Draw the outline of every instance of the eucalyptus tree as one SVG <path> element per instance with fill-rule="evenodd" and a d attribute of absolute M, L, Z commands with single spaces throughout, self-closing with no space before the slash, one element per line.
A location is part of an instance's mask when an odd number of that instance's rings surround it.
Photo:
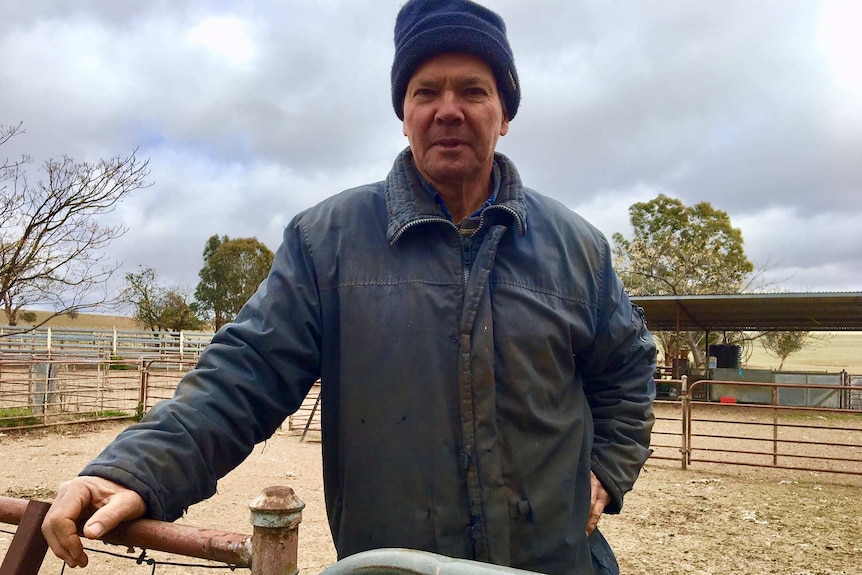
<path fill-rule="evenodd" d="M 217 330 L 226 323 L 232 321 L 241 308 L 267 276 L 274 257 L 273 251 L 255 238 L 230 238 L 226 235 L 222 236 L 214 235 L 207 240 L 203 253 L 203 266 L 199 273 L 200 281 L 193 294 L 201 310 L 207 314 Z"/>
<path fill-rule="evenodd" d="M 727 212 L 715 208 L 708 202 L 701 202 L 689 207 L 678 199 L 661 194 L 652 200 L 633 204 L 628 210 L 633 231 L 629 239 L 618 232 L 613 235 L 614 266 L 630 294 L 635 296 L 656 295 L 681 295 L 732 294 L 744 291 L 755 267 L 745 255 L 742 231 L 733 226 Z M 696 332 L 685 332 L 682 336 L 693 353 L 696 365 L 703 365 L 705 361 L 703 334 Z M 675 334 L 657 332 L 656 337 L 667 357 L 678 355 L 680 346 Z M 730 340 L 738 340 L 744 337 L 740 334 L 724 334 Z"/>

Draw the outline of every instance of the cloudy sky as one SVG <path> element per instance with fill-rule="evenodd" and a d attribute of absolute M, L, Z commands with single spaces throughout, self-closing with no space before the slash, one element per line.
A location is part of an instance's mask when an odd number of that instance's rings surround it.
<path fill-rule="evenodd" d="M 854 1 L 665 1 L 485 0 L 506 19 L 523 90 L 522 105 L 499 149 L 515 161 L 527 185 L 558 199 L 596 224 L 607 235 L 629 231 L 627 207 L 665 193 L 690 205 L 704 200 L 729 213 L 734 225 L 742 229 L 748 257 L 787 291 L 862 291 L 862 3 Z M 104 221 L 129 227 L 107 250 L 128 271 L 152 266 L 166 285 L 194 287 L 205 241 L 212 234 L 258 238 L 274 250 L 292 215 L 345 188 L 382 179 L 406 141 L 391 106 L 389 92 L 393 22 L 402 0 L 156 0 L 149 2 L 109 0 L 0 1 L 0 125 L 23 123 L 26 132 L 0 148 L 0 160 L 28 153 L 38 162 L 65 154 L 84 161 L 136 152 L 150 161 L 152 187 L 137 192 Z"/>

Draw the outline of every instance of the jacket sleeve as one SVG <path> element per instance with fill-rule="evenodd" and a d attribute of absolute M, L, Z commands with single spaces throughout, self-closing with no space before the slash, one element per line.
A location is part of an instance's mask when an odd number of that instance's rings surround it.
<path fill-rule="evenodd" d="M 302 233 L 299 215 L 285 230 L 283 243 L 277 251 L 271 271 L 256 293 L 241 310 L 234 323 L 224 326 L 202 354 L 195 369 L 182 378 L 172 399 L 160 402 L 139 422 L 124 430 L 81 474 L 101 476 L 139 492 L 147 505 L 147 516 L 171 522 L 181 516 L 187 507 L 215 493 L 217 481 L 245 459 L 256 444 L 268 438 L 288 415 L 296 411 L 320 372 L 321 313 L 313 263 Z"/>
<path fill-rule="evenodd" d="M 591 459 L 591 468 L 613 499 L 604 511 L 617 514 L 622 507 L 624 495 L 631 489 L 649 454 L 650 433 L 654 423 L 653 402 L 655 395 L 654 373 L 655 369 L 656 345 L 646 326 L 642 309 L 632 304 L 612 266 L 609 247 L 604 243 L 604 265 L 601 271 L 600 301 L 597 312 L 597 335 L 582 367 L 585 393 L 590 406 L 594 428 L 594 440 Z"/>

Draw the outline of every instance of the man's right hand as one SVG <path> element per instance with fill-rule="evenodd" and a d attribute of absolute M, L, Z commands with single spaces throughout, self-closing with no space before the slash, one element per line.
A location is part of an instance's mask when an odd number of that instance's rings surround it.
<path fill-rule="evenodd" d="M 83 527 L 83 534 L 90 539 L 97 539 L 123 521 L 135 519 L 143 515 L 146 510 L 145 502 L 137 493 L 122 486 L 102 478 L 89 476 L 80 476 L 61 485 L 57 495 L 43 522 L 42 531 L 52 551 L 70 567 L 86 567 L 88 559 L 77 531 L 77 521 L 91 510 L 96 510 Z"/>

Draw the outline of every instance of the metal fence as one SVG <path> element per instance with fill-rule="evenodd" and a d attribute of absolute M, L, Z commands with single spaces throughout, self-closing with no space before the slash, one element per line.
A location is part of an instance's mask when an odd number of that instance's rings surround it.
<path fill-rule="evenodd" d="M 845 385 L 826 385 L 815 379 L 802 383 L 774 383 L 704 380 L 688 385 L 687 380 L 658 380 L 657 385 L 676 389 L 674 400 L 656 400 L 657 419 L 653 434 L 653 458 L 679 461 L 684 469 L 694 463 L 715 463 L 819 471 L 862 475 L 862 412 L 859 408 L 860 377 L 850 376 Z M 182 376 L 194 367 L 194 361 L 175 357 L 128 360 L 46 356 L 23 359 L 0 358 L 0 429 L 17 429 L 92 421 L 139 417 L 160 400 L 170 398 Z M 319 386 L 315 386 L 301 409 L 288 421 L 289 430 L 320 431 Z M 710 399 L 716 389 L 735 392 L 740 397 L 757 399 L 750 402 L 738 401 L 736 396 L 720 395 L 718 402 Z"/>
<path fill-rule="evenodd" d="M 250 535 L 143 519 L 120 524 L 102 538 L 102 542 L 124 546 L 129 554 L 141 549 L 137 559 L 127 556 L 128 560 L 151 565 L 154 574 L 158 565 L 179 565 L 200 570 L 209 565 L 160 561 L 148 553 L 153 551 L 217 562 L 233 571 L 237 569 L 249 569 L 252 575 L 296 575 L 298 571 L 298 532 L 304 504 L 289 487 L 268 487 L 249 505 L 252 531 Z M 458 559 L 424 551 L 404 549 L 376 549 L 350 556 L 328 567 L 321 575 L 357 575 L 379 573 L 395 575 L 539 575 L 532 572 L 463 559 Z M 48 545 L 39 529 L 49 507 L 47 502 L 0 497 L 0 523 L 19 525 L 0 567 L 0 575 L 39 575 Z M 88 547 L 90 553 L 97 551 Z"/>
<path fill-rule="evenodd" d="M 138 418 L 159 400 L 170 398 L 183 375 L 194 367 L 195 362 L 190 360 L 144 359 L 130 360 L 57 357 L 53 356 L 32 356 L 27 359 L 13 359 L 3 358 L 0 362 L 0 429 L 17 429 L 116 419 Z"/>
<path fill-rule="evenodd" d="M 271 487 L 264 490 L 250 505 L 253 534 L 249 535 L 143 519 L 121 524 L 105 535 L 102 541 L 127 548 L 130 554 L 136 547 L 142 551 L 136 560 L 132 554 L 127 559 L 150 564 L 154 573 L 157 564 L 177 565 L 173 562 L 159 561 L 147 553 L 153 551 L 223 563 L 232 569 L 248 567 L 253 575 L 297 574 L 298 530 L 304 504 L 288 487 Z M 0 523 L 19 525 L 0 567 L 0 574 L 38 575 L 47 550 L 47 544 L 39 529 L 49 507 L 49 503 L 33 500 L 29 501 L 0 496 Z M 187 567 L 206 568 L 205 564 L 193 565 L 183 564 Z"/>
<path fill-rule="evenodd" d="M 214 334 L 210 332 L 192 331 L 157 331 L 55 327 L 33 329 L 4 326 L 0 328 L 0 358 L 13 357 L 25 357 L 34 355 L 58 357 L 80 357 L 104 359 L 118 358 L 127 359 L 147 359 L 168 358 L 195 359 L 210 342 Z"/>
<path fill-rule="evenodd" d="M 718 464 L 854 475 L 862 475 L 862 413 L 853 401 L 853 393 L 859 390 L 847 385 L 825 385 L 815 382 L 803 384 L 702 380 L 690 385 L 684 378 L 678 381 L 680 388 L 678 400 L 656 400 L 656 424 L 653 436 L 653 459 L 679 461 L 683 469 L 695 464 Z M 694 397 L 709 397 L 712 393 L 704 393 L 704 387 L 727 389 L 732 385 L 734 389 L 751 388 L 744 396 L 759 398 L 757 403 L 741 403 L 731 396 L 721 396 L 719 401 L 698 400 Z M 788 398 L 794 399 L 798 405 L 787 405 Z M 768 390 L 769 402 L 764 400 L 764 389 Z M 837 404 L 848 405 L 853 408 L 833 407 Z M 816 399 L 814 406 L 809 404 L 811 398 Z"/>

